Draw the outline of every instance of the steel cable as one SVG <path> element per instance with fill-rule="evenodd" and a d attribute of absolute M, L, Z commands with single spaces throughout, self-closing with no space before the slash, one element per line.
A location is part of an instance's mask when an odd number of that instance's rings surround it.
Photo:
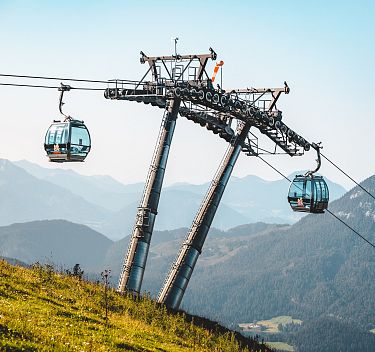
<path fill-rule="evenodd" d="M 100 83 L 109 84 L 114 82 L 116 80 L 94 80 L 88 79 L 68 78 L 56 77 L 40 76 L 24 75 L 8 74 L 4 74 L 0 73 L 0 77 L 24 78 L 31 79 L 55 80 L 64 81 L 86 82 L 91 83 Z M 128 80 L 118 80 L 122 82 L 133 83 L 138 83 L 138 81 Z"/>
<path fill-rule="evenodd" d="M 359 187 L 375 200 L 375 196 L 372 194 L 357 182 L 350 176 L 338 166 L 327 157 L 324 154 L 320 153 L 322 157 L 323 157 L 330 163 L 346 176 L 352 181 Z"/>
<path fill-rule="evenodd" d="M 0 83 L 1 86 L 10 86 L 19 87 L 38 88 L 42 88 L 57 89 L 61 88 L 60 86 L 56 86 L 40 85 L 26 84 L 6 83 Z M 106 89 L 102 88 L 81 87 L 70 87 L 71 90 L 78 90 L 97 91 L 102 91 Z"/>

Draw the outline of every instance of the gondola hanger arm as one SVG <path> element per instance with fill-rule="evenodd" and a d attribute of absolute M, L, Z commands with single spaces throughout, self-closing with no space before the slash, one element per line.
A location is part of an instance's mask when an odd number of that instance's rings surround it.
<path fill-rule="evenodd" d="M 57 89 L 62 93 L 60 93 L 59 104 L 59 110 L 61 114 L 65 117 L 65 120 L 72 120 L 71 116 L 64 114 L 62 110 L 62 106 L 64 105 L 63 98 L 64 92 L 66 91 L 70 91 L 71 87 L 72 88 L 70 85 L 66 85 L 62 83 L 61 82 L 61 86 Z"/>
<path fill-rule="evenodd" d="M 304 175 L 306 176 L 310 176 L 310 177 L 319 170 L 321 166 L 321 162 L 320 149 L 322 149 L 321 142 L 317 143 L 313 143 L 315 142 L 311 143 L 312 148 L 316 150 L 317 154 L 317 160 L 316 158 L 317 166 L 314 170 L 310 171 L 309 171 Z"/>

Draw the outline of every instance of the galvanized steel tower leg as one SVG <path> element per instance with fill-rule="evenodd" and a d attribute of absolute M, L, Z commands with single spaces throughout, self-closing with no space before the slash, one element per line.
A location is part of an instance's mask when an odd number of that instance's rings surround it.
<path fill-rule="evenodd" d="M 163 118 L 151 165 L 149 171 L 141 203 L 137 210 L 136 220 L 128 250 L 124 262 L 118 286 L 118 291 L 123 292 L 127 291 L 136 293 L 140 292 L 152 234 L 156 216 L 166 166 L 179 108 L 181 100 L 176 98 L 169 101 L 169 105 Z"/>
<path fill-rule="evenodd" d="M 203 245 L 230 176 L 241 150 L 242 145 L 249 131 L 251 126 L 242 124 L 238 129 L 236 135 L 228 148 L 208 191 L 194 220 L 186 239 L 181 248 L 176 261 L 173 265 L 167 277 L 164 285 L 158 296 L 158 303 L 164 303 L 168 308 L 178 309 L 184 294 L 198 258 L 201 253 Z"/>

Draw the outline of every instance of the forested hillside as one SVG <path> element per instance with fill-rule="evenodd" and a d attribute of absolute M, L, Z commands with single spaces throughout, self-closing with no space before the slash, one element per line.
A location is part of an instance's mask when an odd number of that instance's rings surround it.
<path fill-rule="evenodd" d="M 232 238 L 209 236 L 203 254 L 198 263 L 183 301 L 183 307 L 193 312 L 199 312 L 233 327 L 238 323 L 266 319 L 281 315 L 291 315 L 306 322 L 332 317 L 331 324 L 336 337 L 340 327 L 346 329 L 350 327 L 352 341 L 359 339 L 367 342 L 366 349 L 371 350 L 372 335 L 368 335 L 368 331 L 374 328 L 375 324 L 375 256 L 372 248 L 329 214 L 322 215 L 309 215 L 290 227 L 286 226 L 253 235 L 248 230 L 249 236 L 242 228 L 240 236 Z M 371 241 L 375 242 L 375 204 L 372 198 L 356 187 L 340 199 L 331 203 L 330 209 Z M 156 270 L 167 271 L 175 256 L 164 256 L 167 247 L 159 244 L 153 248 L 153 252 L 145 279 L 144 288 L 155 293 L 160 289 L 162 276 Z M 365 188 L 375 193 L 375 176 L 362 183 Z M 304 341 L 307 329 L 296 335 L 296 340 Z M 313 339 L 319 339 L 322 330 L 317 329 Z M 349 347 L 344 351 L 352 351 Z"/>
<path fill-rule="evenodd" d="M 345 322 L 341 319 L 332 317 L 326 317 L 304 323 L 300 328 L 287 334 L 286 339 L 289 343 L 293 344 L 297 351 L 308 352 L 322 352 L 345 351 L 350 351 L 373 352 L 375 349 L 375 334 L 360 329 L 354 324 Z M 275 338 L 280 341 L 280 335 Z"/>

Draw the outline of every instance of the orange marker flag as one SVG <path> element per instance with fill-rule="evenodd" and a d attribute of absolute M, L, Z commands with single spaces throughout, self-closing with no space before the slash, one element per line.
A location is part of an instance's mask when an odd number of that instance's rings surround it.
<path fill-rule="evenodd" d="M 221 60 L 220 62 L 216 62 L 216 67 L 215 65 L 214 72 L 212 78 L 212 82 L 216 81 L 215 80 L 215 78 L 219 69 L 219 67 L 223 66 L 224 65 L 224 61 Z"/>

